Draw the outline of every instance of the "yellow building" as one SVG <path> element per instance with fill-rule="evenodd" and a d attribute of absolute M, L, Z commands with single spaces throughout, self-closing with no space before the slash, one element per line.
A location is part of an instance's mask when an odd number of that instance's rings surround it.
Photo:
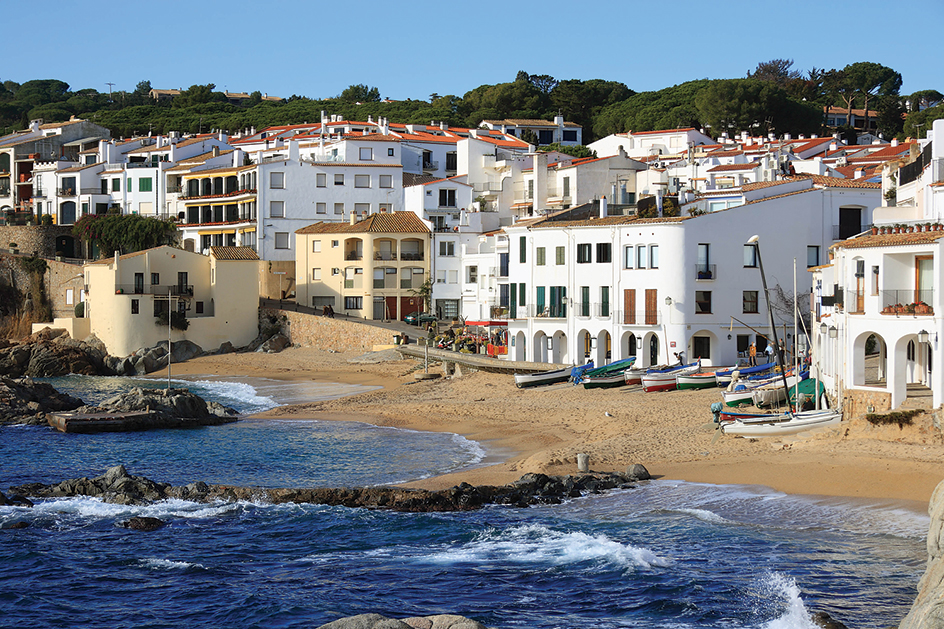
<path fill-rule="evenodd" d="M 427 225 L 412 212 L 376 213 L 356 223 L 353 215 L 350 223 L 333 223 L 319 222 L 296 231 L 296 298 L 298 304 L 320 308 L 329 305 L 338 313 L 375 320 L 400 319 L 409 314 L 424 311 L 422 300 L 416 293 L 429 276 L 429 251 L 431 233 Z"/>
<path fill-rule="evenodd" d="M 237 347 L 246 345 L 256 337 L 258 328 L 259 286 L 259 257 L 250 249 L 239 247 L 212 247 L 208 256 L 166 246 L 85 264 L 84 271 L 87 295 L 85 316 L 90 320 L 90 331 L 102 341 L 111 355 L 126 356 L 141 348 L 150 347 L 168 339 L 168 327 L 157 322 L 166 320 L 168 309 L 182 313 L 189 322 L 188 330 L 171 330 L 172 342 L 188 339 L 206 350 L 214 350 L 227 340 Z"/>

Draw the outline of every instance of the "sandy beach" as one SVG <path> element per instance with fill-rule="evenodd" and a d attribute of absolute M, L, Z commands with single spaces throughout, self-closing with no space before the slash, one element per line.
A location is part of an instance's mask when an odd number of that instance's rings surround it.
<path fill-rule="evenodd" d="M 411 359 L 382 362 L 360 361 L 361 352 L 338 353 L 314 348 L 292 348 L 277 354 L 234 354 L 201 357 L 172 367 L 173 375 L 239 375 L 291 380 L 309 380 L 378 386 L 383 388 L 342 399 L 276 408 L 262 416 L 357 421 L 416 430 L 454 432 L 481 443 L 490 453 L 483 466 L 418 482 L 413 485 L 436 489 L 466 482 L 473 484 L 504 484 L 528 472 L 555 474 L 575 473 L 577 453 L 589 454 L 591 470 L 621 470 L 634 463 L 643 463 L 654 477 L 718 484 L 758 484 L 789 493 L 905 501 L 919 509 L 944 476 L 944 441 L 927 414 L 917 417 L 913 426 L 874 426 L 864 420 L 845 422 L 839 427 L 800 437 L 749 440 L 724 436 L 712 443 L 710 404 L 720 399 L 717 389 L 645 393 L 638 387 L 586 390 L 567 383 L 532 389 L 517 390 L 511 375 L 478 372 L 459 377 L 418 382 L 412 376 L 420 364 Z"/>

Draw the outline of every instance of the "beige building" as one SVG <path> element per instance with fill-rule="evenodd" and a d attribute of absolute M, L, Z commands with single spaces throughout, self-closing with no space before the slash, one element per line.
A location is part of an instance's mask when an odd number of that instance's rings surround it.
<path fill-rule="evenodd" d="M 330 305 L 335 312 L 368 319 L 401 319 L 406 315 L 424 310 L 422 300 L 416 293 L 429 276 L 429 248 L 431 233 L 426 223 L 411 212 L 375 213 L 358 222 L 353 216 L 350 223 L 333 223 L 319 222 L 296 231 L 296 259 L 297 303 L 318 308 Z"/>
<path fill-rule="evenodd" d="M 253 250 L 241 247 L 212 247 L 207 256 L 167 246 L 152 249 L 87 264 L 84 268 L 86 291 L 86 316 L 90 322 L 90 331 L 103 341 L 110 355 L 126 356 L 141 348 L 153 346 L 168 339 L 168 326 L 157 323 L 162 314 L 165 322 L 168 309 L 184 314 L 189 323 L 187 331 L 171 330 L 172 341 L 190 340 L 206 350 L 214 350 L 227 341 L 238 347 L 250 343 L 257 336 L 259 296 L 259 258 Z"/>

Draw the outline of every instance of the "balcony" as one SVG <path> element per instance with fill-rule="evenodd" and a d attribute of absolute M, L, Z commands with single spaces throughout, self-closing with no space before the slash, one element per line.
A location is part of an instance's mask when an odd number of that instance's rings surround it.
<path fill-rule="evenodd" d="M 422 166 L 422 170 L 432 170 L 434 171 L 439 169 L 439 162 L 432 160 L 424 160 Z"/>
<path fill-rule="evenodd" d="M 383 251 L 374 251 L 374 260 L 379 261 L 397 261 L 397 255 L 395 252 Z"/>
<path fill-rule="evenodd" d="M 60 188 L 56 191 L 59 197 L 72 197 L 76 196 L 75 188 Z"/>
<path fill-rule="evenodd" d="M 363 259 L 363 254 L 360 252 L 354 251 L 350 251 L 345 254 L 345 260 L 350 261 L 357 261 Z"/>
<path fill-rule="evenodd" d="M 614 311 L 614 319 L 623 325 L 648 326 L 659 326 L 662 322 L 661 312 L 657 310 L 627 311 Z"/>
<path fill-rule="evenodd" d="M 522 316 L 538 318 L 567 318 L 567 304 L 561 303 L 559 304 L 532 304 L 518 308 L 518 316 Z"/>
<path fill-rule="evenodd" d="M 712 264 L 695 264 L 695 279 L 700 281 L 713 280 L 717 279 L 716 265 Z"/>
<path fill-rule="evenodd" d="M 137 285 L 115 284 L 115 294 L 142 295 L 153 295 L 161 297 L 167 297 L 169 293 L 173 297 L 193 297 L 194 293 L 194 285 Z"/>
<path fill-rule="evenodd" d="M 915 289 L 883 290 L 881 294 L 881 314 L 899 316 L 922 316 L 933 315 L 934 311 L 932 306 L 934 295 L 934 289 Z M 855 313 L 853 309 L 857 303 L 856 298 L 856 293 L 850 291 L 848 303 L 850 314 L 862 314 L 861 312 Z"/>
<path fill-rule="evenodd" d="M 402 252 L 400 259 L 404 261 L 424 261 L 425 257 L 423 252 Z"/>

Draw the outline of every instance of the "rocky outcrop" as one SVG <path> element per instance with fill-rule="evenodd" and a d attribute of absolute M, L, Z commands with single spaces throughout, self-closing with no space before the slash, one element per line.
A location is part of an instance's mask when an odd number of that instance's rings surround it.
<path fill-rule="evenodd" d="M 92 479 L 85 478 L 66 480 L 54 485 L 34 483 L 11 488 L 11 492 L 19 495 L 43 498 L 78 496 L 98 497 L 106 502 L 121 504 L 146 504 L 163 499 L 176 498 L 198 502 L 247 500 L 281 504 L 288 503 L 377 508 L 406 512 L 438 512 L 474 510 L 488 504 L 500 504 L 522 507 L 537 504 L 557 504 L 564 499 L 615 488 L 631 488 L 636 476 L 619 472 L 604 474 L 594 473 L 577 476 L 548 476 L 541 474 L 527 474 L 513 484 L 501 486 L 474 486 L 464 483 L 445 490 L 433 491 L 395 487 L 270 489 L 209 484 L 198 482 L 182 486 L 175 486 L 129 475 L 121 465 L 109 469 L 103 476 Z"/>
<path fill-rule="evenodd" d="M 83 401 L 68 395 L 60 393 L 47 383 L 37 383 L 28 378 L 15 380 L 10 378 L 0 376 L 0 424 L 46 424 L 46 413 L 73 410 L 82 406 Z"/>
<path fill-rule="evenodd" d="M 287 337 L 281 334 L 276 334 L 261 344 L 255 351 L 265 353 L 277 353 L 288 347 L 291 343 Z"/>
<path fill-rule="evenodd" d="M 362 614 L 333 621 L 327 624 L 322 625 L 317 629 L 487 629 L 483 624 L 465 617 L 454 615 L 439 615 L 405 618 L 400 620 L 386 617 L 376 614 Z"/>
<path fill-rule="evenodd" d="M 46 328 L 15 344 L 7 343 L 0 351 L 0 375 L 15 378 L 24 376 L 35 377 L 52 377 L 70 374 L 95 375 L 111 375 L 104 364 L 105 354 L 104 350 L 94 343 L 88 343 L 71 339 L 65 330 Z"/>
<path fill-rule="evenodd" d="M 925 573 L 918 583 L 918 595 L 910 611 L 900 625 L 900 629 L 944 629 L 944 480 L 936 488 L 929 503 L 930 525 L 927 539 L 928 563 Z"/>
<path fill-rule="evenodd" d="M 75 409 L 76 414 L 127 413 L 150 412 L 148 416 L 142 417 L 132 422 L 127 430 L 141 430 L 159 428 L 217 425 L 236 421 L 237 411 L 215 402 L 203 400 L 200 396 L 183 389 L 151 389 L 134 388 L 108 399 L 97 406 L 81 406 Z"/>

